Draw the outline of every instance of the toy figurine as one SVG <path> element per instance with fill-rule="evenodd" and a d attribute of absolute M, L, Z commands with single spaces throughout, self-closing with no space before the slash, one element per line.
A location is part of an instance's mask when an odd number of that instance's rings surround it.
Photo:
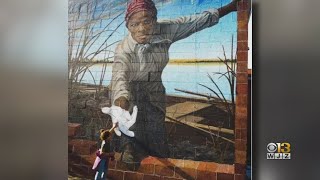
<path fill-rule="evenodd" d="M 100 129 L 100 136 L 101 144 L 100 148 L 96 153 L 97 156 L 93 165 L 92 169 L 95 170 L 96 170 L 95 178 L 93 179 L 98 180 L 105 180 L 107 175 L 109 159 L 114 160 L 114 152 L 111 152 L 110 147 L 111 136 L 113 132 L 115 127 L 117 127 L 117 124 L 116 124 L 109 130 Z"/>
<path fill-rule="evenodd" d="M 114 105 L 109 108 L 110 107 L 104 107 L 103 106 L 102 111 L 104 114 L 108 114 L 111 116 L 114 130 L 117 135 L 120 136 L 121 136 L 121 132 L 130 137 L 134 137 L 134 132 L 129 130 L 129 129 L 136 121 L 138 110 L 137 106 L 135 106 L 134 105 L 132 114 L 130 115 L 129 111 L 125 110 L 118 106 L 114 106 Z M 118 124 L 118 127 L 115 127 L 115 124 Z"/>

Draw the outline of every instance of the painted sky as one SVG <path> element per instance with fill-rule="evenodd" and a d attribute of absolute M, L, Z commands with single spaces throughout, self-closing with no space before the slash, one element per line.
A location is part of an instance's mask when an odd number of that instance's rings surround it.
<path fill-rule="evenodd" d="M 196 33 L 185 39 L 179 41 L 172 45 L 170 49 L 170 59 L 215 59 L 219 57 L 223 58 L 222 44 L 224 46 L 228 57 L 230 57 L 231 41 L 231 36 L 234 35 L 234 42 L 236 39 L 236 30 L 237 26 L 236 19 L 236 13 L 232 13 L 220 19 L 219 24 Z M 229 3 L 232 0 L 171 0 L 163 1 L 157 0 L 156 4 L 158 11 L 158 19 L 173 19 L 182 16 L 186 16 L 200 13 L 208 9 L 218 8 Z M 112 7 L 110 13 L 112 14 L 123 13 L 119 18 L 110 25 L 110 29 L 112 29 L 119 25 L 124 20 L 124 12 L 126 5 L 125 0 L 120 1 L 107 1 L 108 6 Z M 110 43 L 121 39 L 129 33 L 123 23 L 109 41 Z M 107 19 L 96 25 L 101 28 L 111 21 Z M 108 35 L 108 33 L 98 41 L 102 43 Z M 104 55 L 102 54 L 96 58 L 99 59 L 103 59 Z M 114 50 L 115 45 L 111 45 L 110 50 Z M 236 48 L 234 43 L 234 54 Z"/>

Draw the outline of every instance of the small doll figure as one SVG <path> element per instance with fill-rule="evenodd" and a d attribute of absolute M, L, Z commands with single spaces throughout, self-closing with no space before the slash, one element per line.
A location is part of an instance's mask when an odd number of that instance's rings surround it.
<path fill-rule="evenodd" d="M 114 152 L 111 152 L 110 148 L 111 134 L 112 134 L 114 129 L 117 126 L 115 126 L 110 129 L 111 130 L 107 130 L 101 129 L 100 132 L 100 136 L 101 144 L 100 148 L 96 153 L 97 156 L 93 165 L 92 169 L 95 170 L 96 170 L 95 178 L 93 179 L 98 180 L 105 180 L 107 175 L 109 159 L 112 161 L 114 160 Z"/>

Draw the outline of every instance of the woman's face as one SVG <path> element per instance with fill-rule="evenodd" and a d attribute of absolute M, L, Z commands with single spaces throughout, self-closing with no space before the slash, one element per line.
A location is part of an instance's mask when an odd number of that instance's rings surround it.
<path fill-rule="evenodd" d="M 139 11 L 141 12 L 134 13 L 130 18 L 128 21 L 127 27 L 129 31 L 130 31 L 133 38 L 136 41 L 140 44 L 144 44 L 149 43 L 149 41 L 152 35 L 155 23 L 155 19 L 154 18 L 151 14 L 146 11 Z"/>

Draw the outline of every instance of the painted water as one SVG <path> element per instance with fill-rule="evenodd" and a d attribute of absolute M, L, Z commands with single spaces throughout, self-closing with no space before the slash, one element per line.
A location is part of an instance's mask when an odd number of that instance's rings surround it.
<path fill-rule="evenodd" d="M 164 85 L 166 89 L 166 93 L 170 95 L 192 96 L 196 96 L 177 91 L 176 89 L 186 90 L 197 93 L 205 94 L 211 96 L 216 96 L 210 90 L 200 85 L 202 84 L 211 88 L 217 91 L 217 89 L 211 81 L 207 74 L 211 75 L 221 90 L 226 99 L 230 100 L 231 98 L 230 87 L 228 81 L 224 77 L 218 78 L 221 76 L 213 74 L 219 72 L 223 73 L 227 71 L 226 67 L 223 63 L 217 62 L 213 63 L 186 63 L 168 64 L 164 70 L 162 76 L 162 80 Z M 89 68 L 92 73 L 86 72 L 83 78 L 82 83 L 95 84 L 99 84 L 100 79 L 103 66 L 100 64 L 96 64 Z M 104 87 L 110 85 L 112 74 L 112 65 L 111 63 L 107 65 L 106 71 L 103 82 Z"/>

